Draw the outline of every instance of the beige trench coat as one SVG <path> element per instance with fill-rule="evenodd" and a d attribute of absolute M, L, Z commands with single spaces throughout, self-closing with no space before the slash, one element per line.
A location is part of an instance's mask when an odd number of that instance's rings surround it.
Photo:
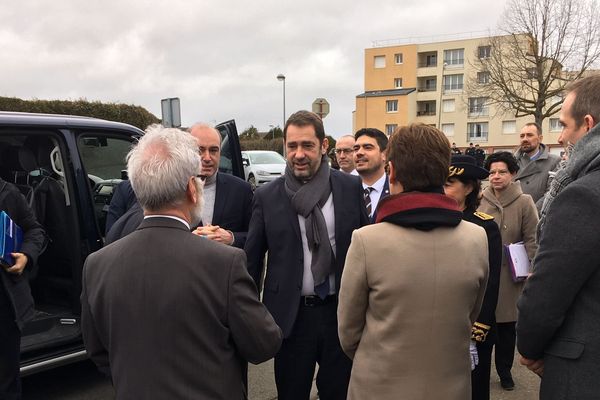
<path fill-rule="evenodd" d="M 530 195 L 523 194 L 519 182 L 512 182 L 497 199 L 490 185 L 483 193 L 482 201 L 478 210 L 493 216 L 500 229 L 503 245 L 523 241 L 531 261 L 537 250 L 535 239 L 536 226 L 539 220 L 536 207 Z M 498 302 L 496 310 L 496 323 L 513 322 L 517 320 L 517 311 L 516 304 L 524 286 L 524 282 L 513 283 L 511 272 L 504 249 L 501 268 Z"/>
<path fill-rule="evenodd" d="M 463 220 L 456 228 L 440 227 L 428 232 L 399 226 L 384 222 L 362 228 L 354 232 L 346 260 L 341 284 L 338 310 L 339 336 L 342 347 L 353 363 L 347 399 L 372 399 L 467 400 L 471 398 L 469 347 L 471 326 L 478 315 L 486 287 L 488 272 L 488 250 L 486 232 L 480 227 Z"/>

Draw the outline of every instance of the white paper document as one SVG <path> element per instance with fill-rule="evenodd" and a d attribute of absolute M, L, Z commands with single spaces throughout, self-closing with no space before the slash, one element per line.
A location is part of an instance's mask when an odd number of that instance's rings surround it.
<path fill-rule="evenodd" d="M 508 262 L 511 269 L 512 277 L 515 282 L 521 281 L 525 279 L 529 274 L 530 266 L 530 262 L 523 242 L 513 243 L 515 244 L 504 245 Z"/>

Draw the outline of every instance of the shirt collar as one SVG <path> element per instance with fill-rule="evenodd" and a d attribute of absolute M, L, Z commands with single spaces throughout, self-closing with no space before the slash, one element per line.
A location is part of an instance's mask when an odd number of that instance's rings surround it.
<path fill-rule="evenodd" d="M 168 218 L 176 220 L 182 223 L 186 226 L 188 230 L 191 230 L 191 228 L 188 222 L 178 217 L 169 215 L 148 215 L 144 216 L 144 219 L 155 218 Z"/>
<path fill-rule="evenodd" d="M 374 191 L 380 193 L 382 192 L 387 178 L 387 176 L 385 173 L 372 185 L 370 186 L 366 185 L 363 181 L 363 189 L 366 189 L 367 187 L 371 187 L 373 192 Z"/>

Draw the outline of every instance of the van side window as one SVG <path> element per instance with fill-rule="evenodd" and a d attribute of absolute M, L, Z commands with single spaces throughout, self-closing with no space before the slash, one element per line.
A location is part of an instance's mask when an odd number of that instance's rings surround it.
<path fill-rule="evenodd" d="M 127 179 L 126 171 L 127 167 L 126 162 L 126 156 L 130 150 L 132 145 L 131 141 L 95 133 L 93 134 L 83 134 L 78 137 L 78 147 L 83 165 L 86 173 L 89 179 L 93 195 L 95 214 L 98 226 L 102 235 L 104 235 L 106 224 L 106 217 L 114 189 L 123 179 Z"/>

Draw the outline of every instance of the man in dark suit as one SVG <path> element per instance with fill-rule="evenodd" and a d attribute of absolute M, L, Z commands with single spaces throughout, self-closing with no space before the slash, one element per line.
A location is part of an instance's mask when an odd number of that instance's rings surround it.
<path fill-rule="evenodd" d="M 389 179 L 385 171 L 386 159 L 385 153 L 388 142 L 388 137 L 381 131 L 375 128 L 363 128 L 356 132 L 355 137 L 356 141 L 354 145 L 354 158 L 356 170 L 361 178 L 367 212 L 372 223 L 376 220 L 377 212 L 377 206 L 380 200 L 389 195 Z"/>
<path fill-rule="evenodd" d="M 190 128 L 190 133 L 197 140 L 201 161 L 198 174 L 205 180 L 203 195 L 204 204 L 201 225 L 193 232 L 208 239 L 243 249 L 245 243 L 251 214 L 251 205 L 253 193 L 249 184 L 241 179 L 225 173 L 218 172 L 221 152 L 221 137 L 218 131 L 207 124 L 197 123 Z M 131 207 L 128 212 L 123 215 L 124 220 L 119 219 L 114 225 L 114 229 L 107 233 L 106 242 L 110 243 L 132 232 L 140 223 L 142 214 L 139 209 Z"/>
<path fill-rule="evenodd" d="M 23 242 L 19 253 L 11 253 L 14 262 L 0 263 L 0 399 L 21 399 L 21 391 L 19 372 L 21 332 L 26 322 L 34 316 L 34 303 L 28 281 L 29 276 L 33 273 L 37 260 L 43 249 L 46 241 L 43 228 L 36 220 L 26 200 L 17 187 L 0 179 L 0 210 L 5 211 L 8 215 L 23 231 Z"/>
<path fill-rule="evenodd" d="M 145 215 L 143 222 L 135 232 L 89 256 L 84 267 L 82 283 L 82 330 L 87 352 L 100 369 L 111 376 L 118 399 L 182 399 L 247 399 L 246 362 L 260 363 L 274 356 L 281 344 L 282 334 L 272 317 L 258 299 L 255 285 L 246 269 L 244 251 L 219 244 L 191 233 L 190 226 L 199 222 L 201 213 L 202 182 L 197 178 L 199 158 L 194 138 L 175 129 L 167 129 L 157 126 L 148 130 L 128 156 L 128 169 L 131 182 Z"/>
<path fill-rule="evenodd" d="M 268 249 L 267 271 L 264 281 L 263 301 L 283 331 L 285 338 L 281 349 L 275 358 L 275 376 L 279 400 L 309 398 L 316 362 L 320 365 L 316 384 L 322 400 L 345 399 L 352 364 L 342 351 L 337 334 L 337 298 L 343 266 L 353 230 L 368 223 L 359 178 L 329 168 L 326 155 L 328 144 L 321 119 L 316 114 L 301 110 L 289 118 L 284 129 L 287 164 L 285 176 L 256 190 L 252 210 L 252 218 L 245 248 L 248 258 L 248 269 L 258 286 L 263 272 L 263 258 Z"/>
<path fill-rule="evenodd" d="M 244 247 L 251 215 L 252 189 L 248 183 L 238 178 L 228 174 L 218 172 L 221 152 L 221 137 L 218 131 L 206 124 L 198 123 L 191 127 L 189 131 L 196 138 L 201 159 L 201 165 L 199 174 L 205 178 L 204 193 L 204 207 L 202 215 L 202 226 L 193 232 L 209 239 L 240 248 Z"/>
<path fill-rule="evenodd" d="M 518 304 L 517 345 L 522 357 L 521 362 L 542 377 L 540 395 L 541 400 L 596 399 L 600 393 L 600 371 L 597 366 L 600 355 L 600 254 L 598 250 L 598 237 L 600 193 L 600 98 L 600 76 L 594 75 L 574 82 L 569 86 L 560 114 L 560 122 L 563 128 L 558 142 L 575 144 L 566 167 L 557 172 L 542 206 L 542 215 L 538 228 L 539 248 L 533 263 L 533 274 L 528 278 Z"/>

